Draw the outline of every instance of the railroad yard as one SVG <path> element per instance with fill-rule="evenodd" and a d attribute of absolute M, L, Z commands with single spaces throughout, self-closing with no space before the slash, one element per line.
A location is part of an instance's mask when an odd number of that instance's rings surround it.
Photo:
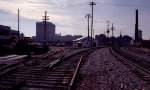
<path fill-rule="evenodd" d="M 148 22 L 150 24 L 149 16 L 150 0 L 127 0 L 63 0 L 1 0 L 0 3 L 1 7 L 0 12 L 0 90 L 150 90 L 150 35 Z"/>
<path fill-rule="evenodd" d="M 0 90 L 150 90 L 150 53 L 150 49 L 140 48 L 127 47 L 117 48 L 106 47 L 92 48 L 83 48 L 63 47 L 50 47 L 50 51 L 44 54 L 36 55 L 32 54 L 30 59 L 25 55 L 11 55 L 6 57 L 0 57 Z"/>

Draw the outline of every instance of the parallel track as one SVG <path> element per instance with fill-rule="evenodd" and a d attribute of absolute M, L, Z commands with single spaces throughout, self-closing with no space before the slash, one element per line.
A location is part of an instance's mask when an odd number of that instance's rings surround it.
<path fill-rule="evenodd" d="M 111 48 L 110 50 L 113 55 L 120 60 L 126 63 L 126 65 L 129 64 L 127 65 L 132 65 L 133 66 L 137 69 L 132 71 L 136 74 L 138 75 L 136 76 L 138 76 L 144 80 L 148 81 L 149 83 L 150 79 L 150 66 L 149 68 L 150 64 L 150 63 L 145 60 L 137 58 L 137 57 L 130 55 L 127 53 L 123 52 L 116 48 Z"/>
<path fill-rule="evenodd" d="M 129 48 L 128 47 L 124 47 L 123 49 L 137 54 L 142 55 L 146 57 L 149 57 L 150 59 L 150 53 L 146 52 L 148 53 L 144 52 L 143 52 L 139 50 L 134 49 L 133 47 Z"/>

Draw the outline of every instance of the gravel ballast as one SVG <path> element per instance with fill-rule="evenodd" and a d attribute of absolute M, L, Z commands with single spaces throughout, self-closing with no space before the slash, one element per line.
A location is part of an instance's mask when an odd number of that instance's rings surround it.
<path fill-rule="evenodd" d="M 77 85 L 77 90 L 150 90 L 150 85 L 143 81 L 134 74 L 125 66 L 120 62 L 110 53 L 109 48 L 103 48 L 95 51 L 90 55 L 88 60 L 84 62 L 84 66 L 83 64 L 79 73 L 80 80 L 78 80 Z"/>

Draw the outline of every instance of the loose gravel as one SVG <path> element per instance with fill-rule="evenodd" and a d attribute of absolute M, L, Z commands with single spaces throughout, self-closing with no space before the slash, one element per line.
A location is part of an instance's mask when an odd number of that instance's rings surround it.
<path fill-rule="evenodd" d="M 150 90 L 150 85 L 149 85 L 145 82 L 141 80 L 134 74 L 125 66 L 120 62 L 109 52 L 109 48 L 103 48 L 98 50 L 97 50 L 92 53 L 89 57 L 89 58 L 84 64 L 81 68 L 80 72 L 79 73 L 80 80 L 78 80 L 76 89 L 79 90 Z"/>

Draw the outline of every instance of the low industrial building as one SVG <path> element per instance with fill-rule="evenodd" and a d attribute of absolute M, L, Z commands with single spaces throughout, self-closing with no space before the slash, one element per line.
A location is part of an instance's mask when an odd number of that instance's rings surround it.
<path fill-rule="evenodd" d="M 80 38 L 79 38 L 75 40 L 73 40 L 73 46 L 76 47 L 82 47 L 87 48 L 91 47 L 91 41 L 91 37 L 87 38 L 89 37 L 82 37 Z M 93 38 L 92 39 L 93 45 L 92 46 L 97 47 L 98 45 L 97 41 Z"/>
<path fill-rule="evenodd" d="M 98 46 L 105 46 L 106 44 L 106 35 L 105 34 L 101 34 L 99 35 L 95 35 L 95 39 L 97 40 L 98 44 Z"/>
<path fill-rule="evenodd" d="M 73 35 L 75 36 L 69 35 L 62 36 L 60 35 L 56 35 L 55 40 L 56 44 L 61 45 L 67 45 L 72 46 L 73 44 L 73 40 L 75 40 L 84 36 L 80 35 Z"/>
<path fill-rule="evenodd" d="M 0 40 L 1 44 L 3 42 L 8 42 L 10 37 L 13 36 L 17 37 L 16 38 L 17 40 L 19 33 L 19 31 L 13 30 L 12 31 L 11 27 L 2 25 L 0 25 Z"/>
<path fill-rule="evenodd" d="M 138 36 L 140 42 L 142 39 L 142 31 L 140 30 L 138 30 Z"/>
<path fill-rule="evenodd" d="M 11 27 L 2 25 L 0 25 L 0 49 L 3 51 L 0 53 L 4 53 L 2 52 L 8 49 L 13 49 L 15 46 L 16 40 L 18 40 L 19 32 L 20 31 L 12 30 Z"/>

